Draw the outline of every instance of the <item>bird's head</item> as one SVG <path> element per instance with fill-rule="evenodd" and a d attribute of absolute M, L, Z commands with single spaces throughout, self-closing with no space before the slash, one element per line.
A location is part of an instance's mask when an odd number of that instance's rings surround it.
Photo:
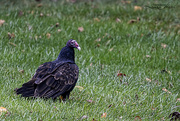
<path fill-rule="evenodd" d="M 73 48 L 77 48 L 80 52 L 81 48 L 79 46 L 79 45 L 76 41 L 76 40 L 71 39 L 67 42 L 66 46 L 72 47 Z"/>

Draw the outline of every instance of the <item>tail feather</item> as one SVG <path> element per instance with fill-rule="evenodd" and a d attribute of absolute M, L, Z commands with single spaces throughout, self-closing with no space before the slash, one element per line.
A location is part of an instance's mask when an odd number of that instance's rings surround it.
<path fill-rule="evenodd" d="M 13 91 L 15 91 L 17 95 L 21 94 L 21 96 L 26 97 L 33 97 L 34 95 L 35 88 L 34 84 L 34 80 L 30 80 L 30 81 L 24 84 L 23 84 L 21 88 L 18 88 Z"/>
<path fill-rule="evenodd" d="M 34 97 L 34 90 L 30 90 L 32 91 L 28 91 L 22 94 L 23 97 Z"/>

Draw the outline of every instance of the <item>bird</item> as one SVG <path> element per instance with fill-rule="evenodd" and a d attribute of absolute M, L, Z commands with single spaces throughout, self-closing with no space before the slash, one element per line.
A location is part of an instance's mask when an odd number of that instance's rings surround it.
<path fill-rule="evenodd" d="M 69 99 L 70 92 L 74 89 L 75 86 L 78 79 L 79 73 L 79 69 L 77 65 L 75 63 L 75 55 L 74 48 L 76 48 L 80 51 L 81 49 L 79 45 L 76 40 L 72 39 L 69 39 L 65 47 L 62 48 L 56 60 L 50 62 L 46 62 L 39 66 L 31 80 L 23 84 L 22 87 L 14 89 L 16 90 L 13 91 L 15 91 L 17 95 L 21 95 L 23 97 L 31 97 L 38 98 L 38 97 L 47 99 L 50 98 L 55 99 L 58 97 L 64 101 L 68 99 Z"/>

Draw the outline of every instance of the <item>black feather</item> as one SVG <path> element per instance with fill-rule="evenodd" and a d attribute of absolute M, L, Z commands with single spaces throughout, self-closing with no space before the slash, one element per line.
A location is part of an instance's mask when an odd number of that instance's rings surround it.
<path fill-rule="evenodd" d="M 75 40 L 69 40 L 64 48 L 62 48 L 58 57 L 55 61 L 49 62 L 47 62 L 39 66 L 31 80 L 28 82 L 23 84 L 21 88 L 15 89 L 16 93 L 19 94 L 24 97 L 36 97 L 47 98 L 51 98 L 55 99 L 61 95 L 64 99 L 69 98 L 69 95 L 75 86 L 76 83 L 78 79 L 79 70 L 77 65 L 75 64 L 74 55 L 74 48 L 80 47 L 79 46 Z M 73 41 L 74 43 L 74 44 L 72 43 Z"/>

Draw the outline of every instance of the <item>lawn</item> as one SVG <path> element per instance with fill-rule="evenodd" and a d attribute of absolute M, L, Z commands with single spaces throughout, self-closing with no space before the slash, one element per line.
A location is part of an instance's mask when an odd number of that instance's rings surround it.
<path fill-rule="evenodd" d="M 31 120 L 36 121 L 65 120 L 69 121 L 74 120 L 86 120 L 90 121 L 95 120 L 110 121 L 129 120 L 158 121 L 169 120 L 169 114 L 176 111 L 180 112 L 180 17 L 180 5 L 178 0 L 172 2 L 161 0 L 151 1 L 135 0 L 125 1 L 121 0 L 113 1 L 108 0 L 100 1 L 88 1 L 78 0 L 74 3 L 69 0 L 60 0 L 56 2 L 48 0 L 43 0 L 39 2 L 32 0 L 23 0 L 19 1 L 7 0 L 1 0 L 0 3 L 0 106 L 5 108 L 9 111 L 1 113 L 0 120 L 11 121 L 22 121 Z M 45 62 L 52 61 L 56 59 L 61 49 L 69 39 L 76 39 L 81 48 L 81 51 L 75 50 L 75 58 L 80 70 L 78 81 L 76 85 L 82 87 L 81 89 L 76 87 L 71 93 L 70 100 L 63 102 L 50 100 L 38 99 L 28 99 L 18 96 L 14 93 L 14 89 L 19 87 L 24 83 L 31 79 L 39 65 Z"/>

